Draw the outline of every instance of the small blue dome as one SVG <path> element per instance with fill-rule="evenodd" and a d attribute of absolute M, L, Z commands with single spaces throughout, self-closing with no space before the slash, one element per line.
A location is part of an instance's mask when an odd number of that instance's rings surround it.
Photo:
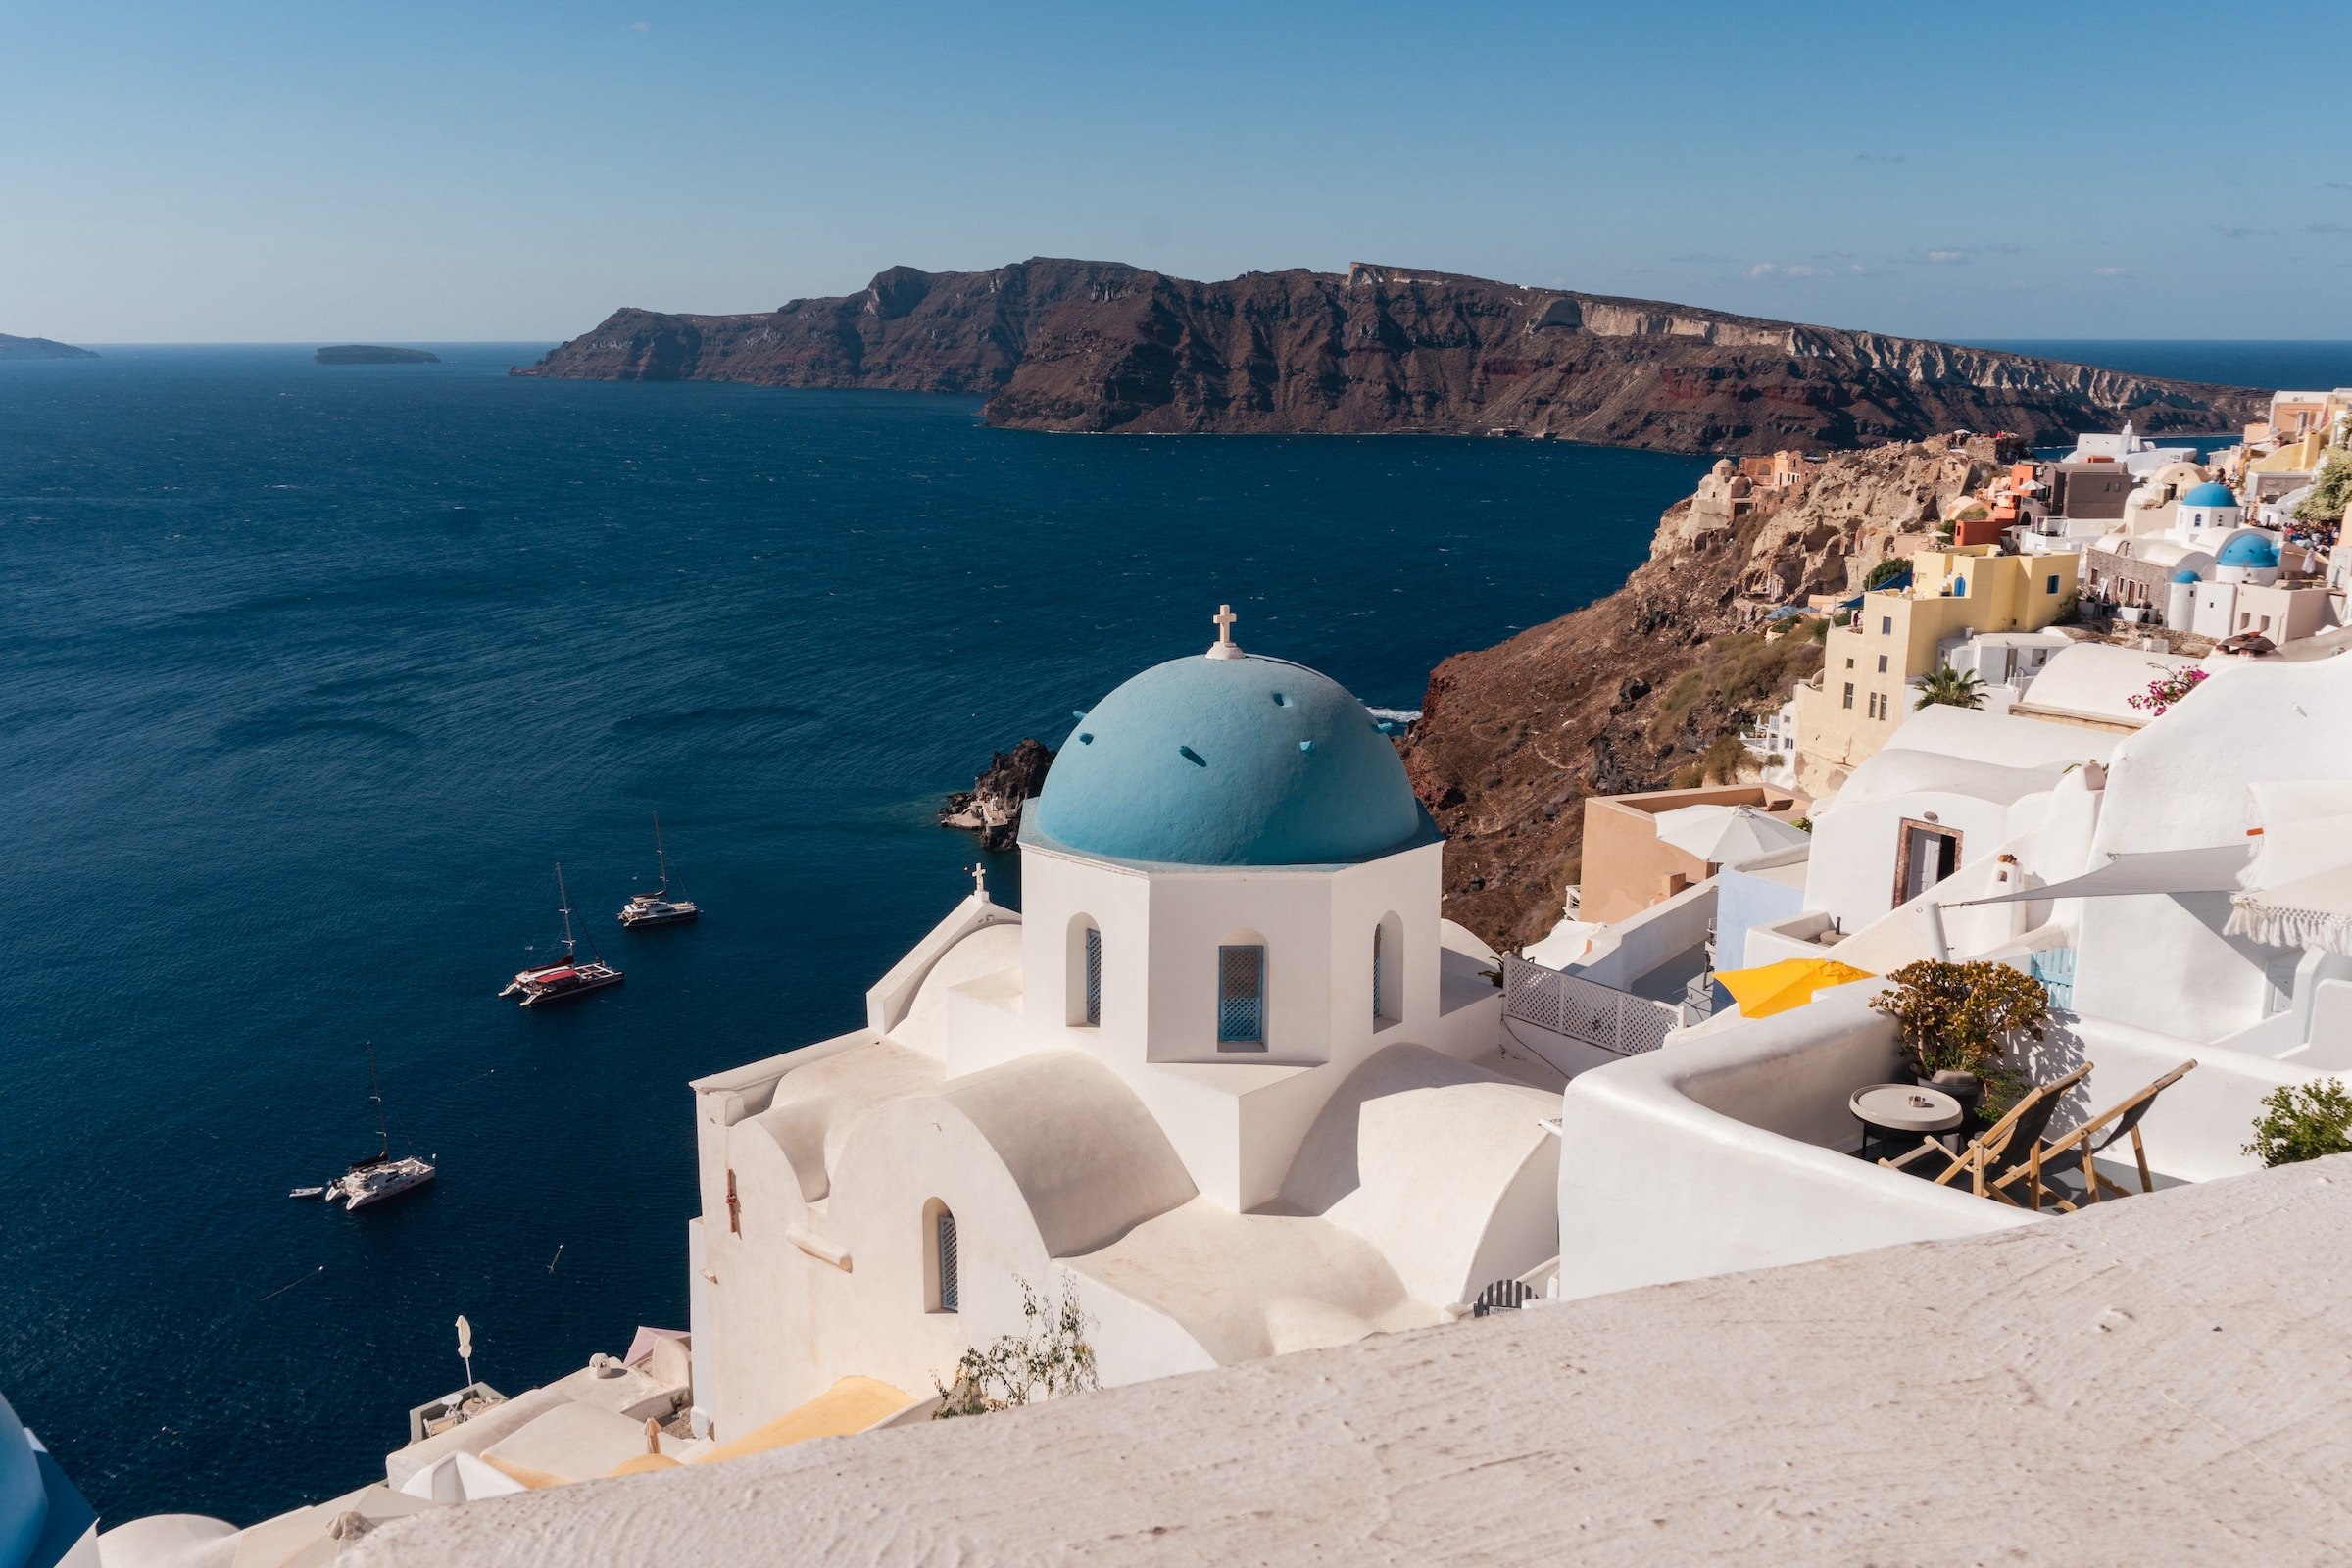
<path fill-rule="evenodd" d="M 2178 584 L 2194 584 L 2201 580 L 2194 569 L 2183 568 L 2173 575 L 2171 582 Z"/>
<path fill-rule="evenodd" d="M 2278 548 L 2272 541 L 2258 534 L 2242 533 L 2226 542 L 2216 557 L 2216 566 L 2263 568 L 2277 567 L 2280 562 Z"/>
<path fill-rule="evenodd" d="M 1215 659 L 1197 655 L 1156 665 L 1127 680 L 1082 717 L 1056 757 L 1023 831 L 1082 853 L 1134 861 L 1195 865 L 1308 865 L 1359 861 L 1435 838 L 1436 831 L 1414 795 L 1395 748 L 1360 703 L 1330 678 L 1287 661 L 1252 656 Z"/>
<path fill-rule="evenodd" d="M 2220 507 L 2234 508 L 2238 506 L 2237 498 L 2227 486 L 2215 481 L 2207 481 L 2192 488 L 2182 496 L 2180 504 L 2187 507 L 2205 508 Z"/>

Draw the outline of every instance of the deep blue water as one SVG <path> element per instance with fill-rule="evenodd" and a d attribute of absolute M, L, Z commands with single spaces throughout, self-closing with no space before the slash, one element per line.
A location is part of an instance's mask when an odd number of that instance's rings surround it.
<path fill-rule="evenodd" d="M 966 890 L 972 841 L 930 824 L 936 798 L 1024 733 L 1058 741 L 1070 714 L 1145 663 L 1205 647 L 1218 601 L 1235 603 L 1245 645 L 1317 664 L 1380 707 L 1415 707 L 1432 664 L 1615 588 L 1703 465 L 1692 459 L 1535 443 L 1405 438 L 1077 439 L 985 430 L 971 399 L 508 379 L 540 345 L 444 348 L 444 366 L 316 368 L 299 348 L 108 350 L 102 361 L 0 365 L 0 1386 L 110 1516 L 188 1508 L 244 1521 L 366 1482 L 405 1433 L 404 1410 L 459 1383 L 452 1320 L 476 1325 L 476 1373 L 512 1393 L 623 1346 L 637 1322 L 684 1326 L 685 1222 L 695 1206 L 689 1079 L 856 1026 L 865 987 Z M 595 940 L 629 979 L 568 1010 L 520 1012 L 492 993 L 556 927 L 551 862 L 560 857 Z M 436 1186 L 358 1215 L 286 1200 L 372 1143 L 362 1041 L 375 1041 L 397 1145 L 440 1158 Z M 683 886 L 711 911 L 700 927 L 623 937 L 610 915 L 653 866 L 649 812 L 660 808 Z M 994 886 L 1018 899 L 1009 857 Z"/>

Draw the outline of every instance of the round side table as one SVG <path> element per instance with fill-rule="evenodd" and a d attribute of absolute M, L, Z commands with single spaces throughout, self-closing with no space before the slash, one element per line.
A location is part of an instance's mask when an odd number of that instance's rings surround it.
<path fill-rule="evenodd" d="M 1849 1110 L 1862 1125 L 1861 1157 L 1870 1158 L 1871 1136 L 1877 1134 L 1882 1155 L 1890 1136 L 1928 1137 L 1952 1131 L 1961 1125 L 1965 1111 L 1956 1097 L 1925 1085 L 1878 1084 L 1856 1089 L 1849 1101 Z"/>

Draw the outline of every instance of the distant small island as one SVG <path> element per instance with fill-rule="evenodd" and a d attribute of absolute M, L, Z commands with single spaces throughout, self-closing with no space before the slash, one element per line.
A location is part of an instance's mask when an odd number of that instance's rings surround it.
<path fill-rule="evenodd" d="M 100 357 L 92 351 L 46 338 L 14 336 L 0 332 L 0 360 L 22 359 L 26 360 L 77 359 Z"/>
<path fill-rule="evenodd" d="M 342 345 L 318 348 L 314 355 L 314 362 L 318 365 L 372 365 L 440 363 L 436 354 L 419 350 L 370 345 Z"/>

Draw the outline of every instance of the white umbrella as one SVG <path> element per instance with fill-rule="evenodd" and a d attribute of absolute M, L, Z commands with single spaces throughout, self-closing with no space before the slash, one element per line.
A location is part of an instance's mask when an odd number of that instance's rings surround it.
<path fill-rule="evenodd" d="M 2330 809 L 2341 803 L 2341 784 L 2298 782 L 2253 786 L 2257 814 L 2265 819 L 2257 853 L 2240 878 L 2244 891 L 2234 894 L 2225 933 L 2249 937 L 2268 946 L 2318 949 L 2352 956 L 2352 814 Z"/>
<path fill-rule="evenodd" d="M 2232 908 L 2225 928 L 2227 934 L 2248 937 L 2267 946 L 2323 950 L 2352 956 L 2352 866 L 2340 866 L 2275 886 L 2232 894 Z"/>
<path fill-rule="evenodd" d="M 1657 841 L 1685 851 L 1713 865 L 1735 861 L 1810 842 L 1808 833 L 1750 807 L 1700 805 L 1659 812 L 1653 819 Z"/>

